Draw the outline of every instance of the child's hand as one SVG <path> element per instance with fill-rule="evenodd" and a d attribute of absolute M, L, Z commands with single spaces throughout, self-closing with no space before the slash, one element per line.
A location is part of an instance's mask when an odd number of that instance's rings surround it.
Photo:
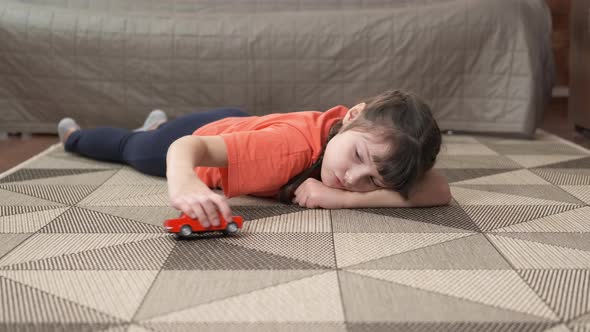
<path fill-rule="evenodd" d="M 195 179 L 190 176 L 183 180 L 178 180 L 173 183 L 169 182 L 169 194 L 172 207 L 181 211 L 193 219 L 197 219 L 205 229 L 211 225 L 218 226 L 220 223 L 219 216 L 220 212 L 226 220 L 231 220 L 232 216 L 231 209 L 225 197 L 214 192 L 202 183 L 195 175 Z"/>
<path fill-rule="evenodd" d="M 303 207 L 313 208 L 322 207 L 320 208 L 335 209 L 344 208 L 344 202 L 343 195 L 345 195 L 344 191 L 339 189 L 328 187 L 321 182 L 313 178 L 308 178 L 296 189 L 294 198 L 293 199 L 293 203 L 298 204 Z"/>

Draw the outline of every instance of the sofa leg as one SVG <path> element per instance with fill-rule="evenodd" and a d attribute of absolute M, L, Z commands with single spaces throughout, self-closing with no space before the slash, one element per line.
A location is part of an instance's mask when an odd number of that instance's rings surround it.
<path fill-rule="evenodd" d="M 20 138 L 20 140 L 28 140 L 32 138 L 32 133 L 28 132 L 12 132 L 0 131 L 0 141 L 8 140 L 10 136 L 11 137 L 16 138 Z"/>

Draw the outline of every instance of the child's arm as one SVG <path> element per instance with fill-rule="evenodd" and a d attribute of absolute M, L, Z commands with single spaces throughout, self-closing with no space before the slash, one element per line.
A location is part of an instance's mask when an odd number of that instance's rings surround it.
<path fill-rule="evenodd" d="M 394 191 L 386 189 L 382 189 L 368 192 L 355 192 L 332 188 L 325 185 L 316 179 L 310 178 L 304 181 L 295 192 L 295 196 L 292 202 L 304 207 L 313 208 L 319 207 L 331 209 L 348 208 L 393 207 L 410 207 L 448 205 L 451 199 L 451 195 L 449 186 L 445 177 L 436 170 L 428 171 L 422 181 L 418 183 L 410 195 L 408 200 L 404 199 L 400 194 Z"/>
<path fill-rule="evenodd" d="M 219 225 L 218 212 L 219 210 L 227 221 L 231 219 L 231 210 L 224 196 L 215 193 L 195 175 L 194 168 L 198 166 L 221 167 L 227 166 L 227 149 L 221 136 L 196 136 L 188 135 L 180 138 L 171 144 L 167 153 L 167 170 L 168 190 L 172 206 L 180 210 L 192 218 L 197 218 L 205 228 L 210 224 Z"/>
<path fill-rule="evenodd" d="M 408 200 L 404 199 L 399 193 L 391 190 L 384 189 L 368 192 L 353 192 L 347 191 L 343 192 L 346 208 L 352 208 L 375 207 L 424 207 L 444 205 L 448 205 L 452 198 L 449 186 L 446 178 L 438 170 L 432 169 L 427 172 L 422 180 L 418 183 L 410 194 Z"/>

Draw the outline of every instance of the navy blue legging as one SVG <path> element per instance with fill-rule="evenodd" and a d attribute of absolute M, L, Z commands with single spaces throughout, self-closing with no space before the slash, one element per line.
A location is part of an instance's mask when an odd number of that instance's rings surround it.
<path fill-rule="evenodd" d="M 77 130 L 70 135 L 65 143 L 65 150 L 98 160 L 128 164 L 141 172 L 151 175 L 166 177 L 166 156 L 169 146 L 177 139 L 183 136 L 190 135 L 201 126 L 228 117 L 239 117 L 250 116 L 245 111 L 233 108 L 219 108 L 208 111 L 180 116 L 161 125 L 156 130 L 135 132 L 127 129 L 107 127 Z"/>

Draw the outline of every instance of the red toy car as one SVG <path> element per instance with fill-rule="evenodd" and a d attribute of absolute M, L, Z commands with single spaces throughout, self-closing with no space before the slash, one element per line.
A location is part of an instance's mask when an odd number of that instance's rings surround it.
<path fill-rule="evenodd" d="M 163 224 L 166 231 L 171 233 L 175 233 L 180 237 L 187 237 L 194 233 L 220 231 L 227 235 L 236 233 L 243 226 L 243 217 L 239 216 L 232 216 L 232 220 L 228 222 L 220 215 L 220 225 L 218 226 L 203 227 L 198 220 L 190 218 L 190 217 L 183 213 L 179 218 L 165 220 Z"/>

